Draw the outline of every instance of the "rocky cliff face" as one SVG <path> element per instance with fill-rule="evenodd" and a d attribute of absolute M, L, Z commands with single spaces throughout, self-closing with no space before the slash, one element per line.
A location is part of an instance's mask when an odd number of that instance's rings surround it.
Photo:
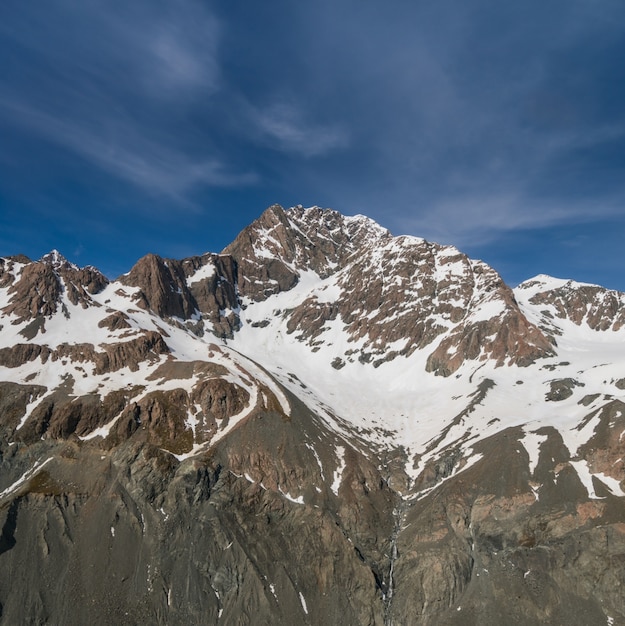
<path fill-rule="evenodd" d="M 493 269 L 481 262 L 470 259 L 451 246 L 442 246 L 413 237 L 394 237 L 364 216 L 346 217 L 330 210 L 271 207 L 223 251 L 233 255 L 241 269 L 241 294 L 253 303 L 293 289 L 312 273 L 318 278 L 317 285 L 293 308 L 281 313 L 287 321 L 286 330 L 315 348 L 326 343 L 331 335 L 329 323 L 341 324 L 344 336 L 354 347 L 333 357 L 336 364 L 358 360 L 377 365 L 400 356 L 409 356 L 416 350 L 429 348 L 427 370 L 448 377 L 466 360 L 495 360 L 500 366 L 505 363 L 528 364 L 538 358 L 554 355 L 550 340 L 521 314 L 511 291 Z"/>
<path fill-rule="evenodd" d="M 311 271 L 323 278 L 327 278 L 347 263 L 351 257 L 370 249 L 379 242 L 392 239 L 390 233 L 365 216 L 345 217 L 335 211 L 317 208 L 305 209 L 298 207 L 286 211 L 277 204 L 265 211 L 258 220 L 242 231 L 233 243 L 223 249 L 223 254 L 231 255 L 239 265 L 241 278 L 239 282 L 241 294 L 257 301 L 265 299 L 269 296 L 292 288 L 303 274 Z"/>
<path fill-rule="evenodd" d="M 395 237 L 366 217 L 345 217 L 336 211 L 273 206 L 222 252 L 177 261 L 149 255 L 112 283 L 93 268 L 77 268 L 55 251 L 35 263 L 24 257 L 0 259 L 0 623 L 205 624 L 625 624 L 625 437 L 625 337 L 622 325 L 625 295 L 541 276 L 510 290 L 493 269 L 451 248 L 412 237 Z"/>
<path fill-rule="evenodd" d="M 138 289 L 132 297 L 137 305 L 154 313 L 159 317 L 172 321 L 186 322 L 187 327 L 197 333 L 202 334 L 206 325 L 215 334 L 221 337 L 231 337 L 239 322 L 237 312 L 238 307 L 236 265 L 230 256 L 207 254 L 201 257 L 191 257 L 183 261 L 165 260 L 151 253 L 139 260 L 129 273 L 121 278 L 121 283 Z"/>
<path fill-rule="evenodd" d="M 29 321 L 29 325 L 21 331 L 25 339 L 31 339 L 39 332 L 45 332 L 45 318 L 53 316 L 59 310 L 67 316 L 67 307 L 66 302 L 86 308 L 92 304 L 91 295 L 99 292 L 108 284 L 108 280 L 97 269 L 90 267 L 80 268 L 70 263 L 55 250 L 36 263 L 32 263 L 25 257 L 3 259 L 0 268 L 0 285 L 8 289 L 8 299 L 3 304 L 2 313 L 18 318 L 13 323 Z"/>

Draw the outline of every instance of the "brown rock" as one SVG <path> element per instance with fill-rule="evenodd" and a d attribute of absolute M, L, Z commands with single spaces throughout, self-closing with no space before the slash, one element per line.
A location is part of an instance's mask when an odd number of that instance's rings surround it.
<path fill-rule="evenodd" d="M 16 315 L 19 323 L 40 316 L 49 317 L 57 311 L 58 303 L 63 287 L 59 277 L 50 265 L 41 263 L 31 263 L 23 268 L 19 278 L 9 289 L 9 305 L 4 308 L 3 312 Z"/>
<path fill-rule="evenodd" d="M 549 305 L 555 307 L 555 315 L 562 319 L 569 319 L 579 326 L 584 323 L 592 329 L 597 331 L 618 330 L 625 324 L 625 294 L 615 291 L 596 286 L 582 285 L 570 281 L 561 287 L 540 292 L 531 298 L 530 303 L 538 305 Z M 526 286 L 531 287 L 534 283 L 527 281 Z"/>
<path fill-rule="evenodd" d="M 95 373 L 100 374 L 121 369 L 127 366 L 132 371 L 137 371 L 139 364 L 146 361 L 157 361 L 160 355 L 169 354 L 169 349 L 160 333 L 153 331 L 144 331 L 141 335 L 124 342 L 103 345 L 104 353 L 98 352 L 93 356 L 96 364 Z"/>
<path fill-rule="evenodd" d="M 131 327 L 128 321 L 128 316 L 124 313 L 120 311 L 116 311 L 102 320 L 98 323 L 98 327 L 102 328 L 106 328 L 111 331 L 130 328 Z"/>
<path fill-rule="evenodd" d="M 126 285 L 139 287 L 140 292 L 134 297 L 140 307 L 151 310 L 161 317 L 177 317 L 181 319 L 189 319 L 195 312 L 197 306 L 187 286 L 181 263 L 177 261 L 165 260 L 155 254 L 148 254 L 137 262 L 130 273 L 120 278 L 121 282 Z"/>
<path fill-rule="evenodd" d="M 47 346 L 36 344 L 17 344 L 6 348 L 0 348 L 0 365 L 10 368 L 15 368 L 41 357 L 42 363 L 46 363 L 52 351 Z"/>
<path fill-rule="evenodd" d="M 240 326 L 240 322 L 237 312 L 239 305 L 237 290 L 238 277 L 236 264 L 233 258 L 227 255 L 214 255 L 210 254 L 199 257 L 193 257 L 186 259 L 182 262 L 184 271 L 187 277 L 202 267 L 209 264 L 214 266 L 214 272 L 210 277 L 190 283 L 189 289 L 203 317 L 212 327 L 212 331 L 219 337 L 226 337 L 231 338 L 233 334 Z"/>
<path fill-rule="evenodd" d="M 604 405 L 598 414 L 598 422 L 595 427 L 593 436 L 578 449 L 578 454 L 588 462 L 590 469 L 593 473 L 601 473 L 616 479 L 621 484 L 621 488 L 625 487 L 625 436 L 625 403 L 619 400 L 612 400 Z M 597 415 L 594 411 L 588 418 L 593 420 Z M 584 420 L 579 426 L 585 425 Z"/>
<path fill-rule="evenodd" d="M 184 320 L 193 320 L 199 312 L 211 325 L 210 330 L 219 336 L 230 337 L 239 324 L 238 317 L 233 313 L 238 307 L 238 299 L 236 289 L 236 267 L 234 262 L 229 256 L 208 254 L 201 257 L 191 257 L 181 261 L 166 259 L 150 254 L 138 261 L 129 274 L 120 279 L 124 284 L 139 287 L 139 293 L 134 296 L 139 306 L 152 311 L 162 317 Z M 186 280 L 204 265 L 214 265 L 214 271 L 210 277 L 188 284 Z M 201 333 L 201 326 L 193 331 Z"/>
<path fill-rule="evenodd" d="M 273 294 L 290 289 L 298 282 L 300 271 L 313 270 L 323 278 L 335 273 L 338 264 L 342 263 L 362 245 L 369 234 L 364 221 L 349 221 L 335 211 L 317 208 L 307 210 L 297 207 L 286 211 L 277 204 L 266 210 L 259 219 L 241 232 L 234 242 L 224 249 L 222 253 L 231 255 L 237 262 L 239 277 L 239 288 L 241 295 L 260 301 Z M 376 236 L 391 236 L 378 226 L 380 233 Z"/>
<path fill-rule="evenodd" d="M 30 319 L 52 316 L 60 308 L 67 317 L 70 313 L 61 302 L 61 294 L 66 291 L 69 301 L 76 305 L 80 303 L 83 308 L 96 305 L 90 296 L 102 290 L 108 283 L 106 277 L 93 267 L 80 268 L 68 262 L 57 253 L 58 256 L 47 255 L 37 262 L 29 262 L 24 266 L 18 281 L 12 280 L 9 292 L 9 305 L 2 310 L 6 313 L 17 315 L 17 324 Z"/>

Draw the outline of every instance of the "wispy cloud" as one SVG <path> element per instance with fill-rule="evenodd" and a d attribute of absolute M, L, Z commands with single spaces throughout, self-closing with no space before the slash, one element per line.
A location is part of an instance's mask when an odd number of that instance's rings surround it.
<path fill-rule="evenodd" d="M 448 197 L 427 207 L 404 208 L 396 213 L 391 209 L 387 216 L 393 223 L 392 228 L 395 232 L 413 234 L 442 243 L 451 243 L 462 248 L 488 245 L 507 233 L 557 227 L 563 225 L 581 224 L 622 215 L 625 198 L 625 194 L 607 194 L 601 198 L 575 200 L 532 198 L 514 194 L 490 194 L 486 192 L 482 195 Z"/>
<path fill-rule="evenodd" d="M 214 3 L 207 0 L 53 0 L 42 2 L 2 0 L 0 11 L 0 159 L 10 176 L 0 177 L 0 195 L 19 205 L 41 206 L 40 197 L 56 196 L 61 206 L 69 197 L 68 208 L 95 200 L 110 204 L 200 207 L 192 216 L 223 220 L 213 231 L 219 247 L 269 202 L 324 204 L 343 211 L 367 213 L 397 233 L 409 233 L 460 246 L 530 237 L 533 228 L 539 238 L 577 224 L 603 223 L 607 232 L 625 208 L 625 17 L 624 0 L 564 0 L 493 3 L 486 0 L 382 3 L 341 0 Z M 133 186 L 126 197 L 101 172 Z M 133 242 L 145 230 L 140 212 Z M 184 238 L 197 236 L 194 228 Z"/>
<path fill-rule="evenodd" d="M 109 3 L 102 0 L 89 0 L 79 3 L 68 0 L 58 0 L 42 5 L 20 5 L 19 10 L 9 6 L 0 29 L 0 35 L 11 40 L 31 57 L 33 63 L 42 64 L 47 60 L 56 89 L 63 90 L 64 85 L 57 80 L 65 79 L 81 86 L 112 93 L 127 90 L 139 95 L 149 87 L 150 91 L 143 94 L 152 97 L 159 91 L 165 93 L 177 88 L 177 97 L 185 97 L 185 89 L 200 90 L 216 90 L 219 85 L 219 66 L 216 58 L 220 34 L 220 24 L 201 2 L 194 0 L 173 0 L 168 3 L 140 0 L 130 3 Z"/>
<path fill-rule="evenodd" d="M 134 11 L 138 5 L 141 11 L 134 21 L 128 21 L 122 14 L 112 18 L 107 6 L 103 7 L 109 17 L 110 31 L 116 35 L 117 42 L 127 54 L 139 85 L 147 89 L 150 95 L 155 97 L 172 96 L 178 99 L 200 95 L 204 98 L 220 89 L 221 75 L 218 60 L 218 47 L 220 35 L 220 25 L 211 13 L 207 11 L 204 4 L 191 0 L 177 0 L 166 6 L 164 11 L 153 11 L 152 2 L 132 4 Z"/>
<path fill-rule="evenodd" d="M 605 144 L 621 144 L 625 139 L 625 127 L 622 123 L 612 124 L 607 123 L 588 129 L 567 129 L 542 137 L 532 133 L 517 142 L 516 150 L 524 149 L 528 157 L 525 161 L 516 154 L 509 163 L 484 162 L 478 170 L 467 167 L 463 173 L 451 177 L 450 189 L 440 191 L 437 198 L 411 210 L 404 205 L 403 217 L 399 223 L 410 230 L 431 238 L 460 245 L 489 243 L 504 233 L 585 223 L 622 215 L 625 204 L 625 184 L 611 181 L 602 189 L 601 176 L 615 177 L 610 168 L 620 169 L 622 164 L 585 162 L 584 155 L 595 149 L 601 150 Z M 584 187 L 590 187 L 590 191 L 584 191 Z"/>
<path fill-rule="evenodd" d="M 0 97 L 0 107 L 5 117 L 29 131 L 72 151 L 106 172 L 142 188 L 152 194 L 163 194 L 181 200 L 187 192 L 199 185 L 215 186 L 219 187 L 251 184 L 257 181 L 257 175 L 252 172 L 239 173 L 231 170 L 217 158 L 207 158 L 193 159 L 183 152 L 165 143 L 159 143 L 142 134 L 137 125 L 120 117 L 109 116 L 106 120 L 100 118 L 90 119 L 70 119 L 34 109 L 25 103 Z"/>
<path fill-rule="evenodd" d="M 176 0 L 154 12 L 152 2 L 140 1 L 112 7 L 107 3 L 91 0 L 78 4 L 61 0 L 47 10 L 24 9 L 10 32 L 7 25 L 0 27 L 0 34 L 11 39 L 33 59 L 24 69 L 22 79 L 11 74 L 11 84 L 0 93 L 0 106 L 4 122 L 74 152 L 91 165 L 154 194 L 162 194 L 183 200 L 185 195 L 196 187 L 245 185 L 258 181 L 255 173 L 233 169 L 212 145 L 209 138 L 201 146 L 185 122 L 189 107 L 197 107 L 219 90 L 219 68 L 216 54 L 219 36 L 219 24 L 201 3 L 190 0 Z"/>
<path fill-rule="evenodd" d="M 252 119 L 260 130 L 262 139 L 276 149 L 306 157 L 316 157 L 346 147 L 348 143 L 348 136 L 346 131 L 338 125 L 326 125 L 307 121 L 301 107 L 288 103 L 278 103 L 263 109 L 251 109 Z"/>
<path fill-rule="evenodd" d="M 324 59 L 319 89 L 323 89 L 330 71 L 339 74 L 342 82 L 334 103 L 338 110 L 347 112 L 338 123 L 357 124 L 349 164 L 335 174 L 327 171 L 322 190 L 336 208 L 350 207 L 374 216 L 397 232 L 407 232 L 459 245 L 493 240 L 505 233 L 599 220 L 622 214 L 625 203 L 625 155 L 623 65 L 615 60 L 623 55 L 625 5 L 617 2 L 592 3 L 576 0 L 566 3 L 559 0 L 541 8 L 540 21 L 536 19 L 537 2 L 496 7 L 484 2 L 464 3 L 445 0 L 439 3 L 404 3 L 390 11 L 368 3 L 347 26 L 340 18 L 340 10 L 328 5 L 329 17 L 310 10 L 319 21 L 311 26 L 318 31 L 329 22 L 329 41 L 340 39 L 341 47 L 327 45 L 317 53 Z"/>

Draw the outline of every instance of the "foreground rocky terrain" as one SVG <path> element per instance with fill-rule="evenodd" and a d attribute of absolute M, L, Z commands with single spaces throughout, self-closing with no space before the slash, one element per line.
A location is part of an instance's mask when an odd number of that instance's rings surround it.
<path fill-rule="evenodd" d="M 451 248 L 413 237 L 395 237 L 364 216 L 346 217 L 334 211 L 273 206 L 221 253 L 176 260 L 147 256 L 113 283 L 93 267 L 79 268 L 54 252 L 35 262 L 24 257 L 0 258 L 0 624 L 535 624 L 625 624 L 625 294 L 541 275 L 510 290 L 494 269 Z"/>

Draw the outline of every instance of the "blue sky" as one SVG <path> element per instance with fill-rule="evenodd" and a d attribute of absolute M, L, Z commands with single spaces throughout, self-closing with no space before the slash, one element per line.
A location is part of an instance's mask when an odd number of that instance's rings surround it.
<path fill-rule="evenodd" d="M 625 289 L 625 3 L 621 0 L 527 0 L 521 3 L 474 0 L 404 1 L 345 0 L 238 2 L 187 0 L 2 0 L 0 12 L 0 256 L 22 252 L 35 259 L 55 247 L 79 265 L 94 264 L 112 277 L 128 270 L 147 251 L 177 258 L 221 249 L 270 204 L 332 207 L 346 214 L 365 213 L 396 234 L 411 234 L 450 244 L 493 265 L 511 285 L 540 272 Z"/>

